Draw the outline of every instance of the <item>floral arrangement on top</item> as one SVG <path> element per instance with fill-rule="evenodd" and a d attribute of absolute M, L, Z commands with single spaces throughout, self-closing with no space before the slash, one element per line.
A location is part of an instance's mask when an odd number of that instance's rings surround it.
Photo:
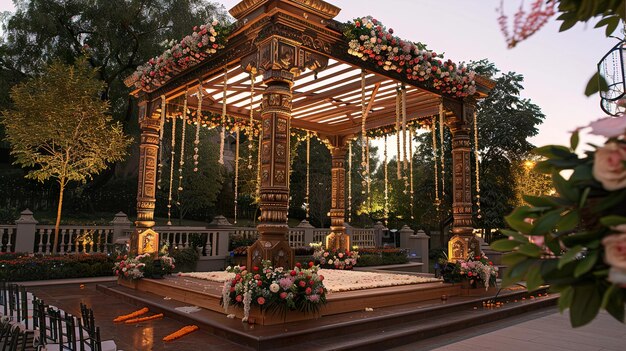
<path fill-rule="evenodd" d="M 137 68 L 132 77 L 137 88 L 148 89 L 152 86 L 157 86 L 163 84 L 169 79 L 172 72 L 179 72 L 197 64 L 203 59 L 223 48 L 230 30 L 230 26 L 222 24 L 215 20 L 202 25 L 193 27 L 193 32 L 189 35 L 185 36 L 180 42 L 173 41 L 161 43 L 167 49 L 160 55 L 151 59 L 146 63 Z"/>
<path fill-rule="evenodd" d="M 326 302 L 326 295 L 327 291 L 323 283 L 324 277 L 318 274 L 318 268 L 311 261 L 306 269 L 299 263 L 291 270 L 286 270 L 281 267 L 273 268 L 270 261 L 263 261 L 263 267 L 254 267 L 249 271 L 243 266 L 227 267 L 226 272 L 235 273 L 234 278 L 225 282 L 223 288 L 222 303 L 227 314 L 230 305 L 243 307 L 244 315 L 242 321 L 248 321 L 251 306 L 257 306 L 261 309 L 273 313 L 285 313 L 289 310 L 295 310 L 307 313 L 317 313 Z"/>
<path fill-rule="evenodd" d="M 472 286 L 475 285 L 482 284 L 486 290 L 491 286 L 496 286 L 496 279 L 498 275 L 498 267 L 495 266 L 482 251 L 480 256 L 470 257 L 466 260 L 458 260 L 454 263 L 447 261 L 447 258 L 440 258 L 438 262 L 435 265 L 435 269 L 442 274 L 441 275 L 446 282 L 457 283 L 461 281 L 468 281 Z"/>
<path fill-rule="evenodd" d="M 624 322 L 626 294 L 626 184 L 626 115 L 598 120 L 590 124 L 591 133 L 609 138 L 604 146 L 595 146 L 581 158 L 576 152 L 579 141 L 578 130 L 572 133 L 569 147 L 552 145 L 536 149 L 535 153 L 546 158 L 535 167 L 539 171 L 552 174 L 552 180 L 557 193 L 553 196 L 525 196 L 525 200 L 529 205 L 516 208 L 506 219 L 512 230 L 501 231 L 510 238 L 492 243 L 492 248 L 501 251 L 512 251 L 503 257 L 503 262 L 509 266 L 503 280 L 503 286 L 524 279 L 530 291 L 544 284 L 549 284 L 551 290 L 560 293 L 558 304 L 561 311 L 569 308 L 571 325 L 575 327 L 583 325 L 593 320 L 601 308 L 620 321 Z M 566 179 L 560 174 L 565 170 L 571 175 Z"/>
<path fill-rule="evenodd" d="M 371 60 L 384 70 L 395 71 L 400 74 L 405 74 L 408 79 L 415 80 L 429 84 L 435 89 L 447 94 L 457 97 L 464 97 L 472 95 L 476 92 L 474 77 L 476 72 L 470 70 L 462 64 L 458 65 L 449 59 L 444 61 L 443 56 L 427 49 L 423 43 L 415 43 L 405 40 L 393 35 L 393 29 L 388 30 L 381 22 L 368 16 L 369 17 L 357 18 L 347 24 L 343 35 L 350 40 L 348 54 L 359 57 L 364 61 Z"/>
<path fill-rule="evenodd" d="M 360 254 L 355 250 L 351 251 L 335 250 L 326 250 L 323 248 L 321 243 L 311 243 L 310 246 L 314 249 L 313 258 L 315 262 L 322 268 L 326 269 L 330 269 L 351 270 L 357 263 Z"/>
<path fill-rule="evenodd" d="M 137 280 L 144 277 L 149 278 L 155 275 L 163 276 L 164 275 L 171 274 L 175 266 L 175 259 L 167 255 L 159 255 L 158 260 L 160 260 L 160 268 L 154 264 L 154 259 L 153 255 L 145 253 L 147 254 L 138 255 L 134 257 L 129 257 L 128 255 L 118 256 L 118 260 L 113 267 L 114 274 L 120 278 L 128 280 Z M 160 272 L 156 272 L 158 268 Z"/>

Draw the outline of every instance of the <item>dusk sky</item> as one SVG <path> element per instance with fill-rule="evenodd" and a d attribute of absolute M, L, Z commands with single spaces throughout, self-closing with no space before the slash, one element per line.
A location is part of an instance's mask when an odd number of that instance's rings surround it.
<path fill-rule="evenodd" d="M 558 24 L 554 18 L 540 31 L 514 49 L 508 49 L 497 22 L 500 0 L 448 0 L 444 1 L 424 0 L 333 0 L 329 2 L 343 9 L 336 19 L 346 21 L 355 17 L 371 15 L 395 30 L 395 34 L 403 38 L 424 43 L 437 52 L 444 52 L 446 57 L 458 62 L 487 58 L 503 71 L 513 71 L 523 74 L 525 78 L 522 96 L 530 99 L 542 109 L 547 118 L 540 128 L 540 134 L 531 141 L 538 146 L 549 144 L 568 144 L 570 131 L 602 116 L 597 95 L 587 98 L 583 93 L 587 81 L 595 71 L 597 63 L 602 56 L 618 42 L 614 39 L 605 37 L 603 30 L 594 29 L 595 21 L 586 25 L 578 25 L 562 34 L 558 32 Z M 512 18 L 521 0 L 507 0 L 506 13 Z M 0 11 L 13 10 L 12 0 L 0 0 Z M 228 10 L 240 1 L 238 0 L 221 0 Z M 593 140 L 584 136 L 582 142 Z"/>

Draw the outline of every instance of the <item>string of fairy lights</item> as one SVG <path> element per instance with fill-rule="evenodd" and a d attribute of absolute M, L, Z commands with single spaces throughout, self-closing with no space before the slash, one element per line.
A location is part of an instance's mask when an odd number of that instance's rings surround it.
<path fill-rule="evenodd" d="M 370 155 L 370 141 L 383 138 L 383 146 L 384 202 L 382 212 L 384 224 L 388 223 L 390 212 L 390 194 L 392 188 L 389 177 L 389 153 L 388 136 L 395 133 L 396 145 L 396 176 L 399 182 L 405 188 L 401 191 L 409 197 L 409 205 L 410 219 L 415 221 L 414 156 L 415 149 L 413 144 L 424 121 L 430 132 L 432 139 L 432 159 L 434 175 L 434 199 L 433 204 L 437 211 L 441 211 L 441 204 L 446 196 L 446 178 L 445 160 L 446 156 L 444 130 L 445 124 L 445 110 L 441 102 L 438 114 L 417 123 L 408 119 L 406 86 L 398 83 L 396 90 L 395 123 L 390 127 L 382 127 L 383 132 L 367 130 L 367 97 L 366 70 L 361 70 L 361 132 L 359 137 L 348 141 L 347 170 L 347 198 L 346 215 L 348 222 L 352 222 L 354 213 L 353 202 L 353 173 L 356 169 L 353 164 L 353 145 L 360 141 L 361 156 L 359 173 L 361 180 L 361 212 L 372 213 L 372 207 Z M 234 223 L 238 218 L 239 176 L 241 137 L 241 131 L 247 135 L 247 169 L 252 171 L 256 167 L 256 177 L 254 195 L 258 202 L 260 196 L 261 162 L 263 130 L 255 119 L 255 72 L 250 72 L 250 95 L 248 120 L 241 118 L 235 120 L 227 114 L 228 70 L 225 68 L 222 91 L 221 112 L 218 118 L 209 112 L 207 116 L 203 111 L 203 101 L 205 93 L 202 80 L 198 80 L 198 89 L 196 94 L 197 102 L 196 111 L 189 109 L 189 89 L 184 90 L 181 112 L 178 104 L 169 104 L 165 96 L 161 96 L 159 147 L 157 178 L 158 189 L 162 189 L 162 185 L 165 160 L 163 143 L 164 139 L 165 123 L 171 120 L 171 128 L 168 201 L 167 206 L 168 225 L 171 225 L 172 205 L 181 206 L 184 179 L 186 124 L 196 125 L 193 146 L 193 172 L 199 172 L 200 144 L 200 135 L 201 127 L 220 128 L 219 164 L 224 165 L 225 142 L 227 133 L 235 138 L 234 173 Z M 298 142 L 306 140 L 306 172 L 304 206 L 307 220 L 310 216 L 310 184 L 311 140 L 314 136 L 319 138 L 315 132 L 303 131 L 298 135 L 292 131 L 292 136 L 296 135 Z M 475 163 L 475 185 L 477 218 L 481 218 L 478 123 L 476 110 L 473 116 L 473 147 Z M 175 200 L 173 190 L 175 161 L 178 157 L 178 184 Z M 182 121 L 180 141 L 177 146 L 177 130 L 178 118 Z M 255 144 L 257 159 L 254 163 Z"/>

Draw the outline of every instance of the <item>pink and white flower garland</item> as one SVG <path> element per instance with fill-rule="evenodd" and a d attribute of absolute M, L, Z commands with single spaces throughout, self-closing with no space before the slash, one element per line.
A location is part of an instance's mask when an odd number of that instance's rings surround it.
<path fill-rule="evenodd" d="M 209 23 L 193 27 L 193 32 L 185 37 L 179 42 L 172 41 L 163 43 L 165 47 L 169 47 L 160 55 L 151 59 L 143 65 L 139 66 L 133 74 L 133 79 L 137 88 L 147 89 L 152 86 L 164 84 L 171 76 L 172 72 L 178 72 L 195 65 L 208 55 L 213 54 L 224 47 L 226 27 L 225 27 L 215 20 Z"/>
<path fill-rule="evenodd" d="M 470 70 L 462 64 L 458 65 L 450 60 L 444 60 L 442 55 L 429 50 L 422 44 L 404 40 L 393 35 L 393 29 L 387 29 L 381 22 L 371 17 L 358 18 L 348 25 L 350 29 L 347 35 L 354 38 L 349 43 L 349 54 L 359 57 L 364 61 L 372 61 L 386 71 L 395 71 L 400 74 L 405 74 L 408 79 L 428 83 L 435 89 L 452 96 L 461 97 L 472 95 L 476 92 L 475 81 L 475 72 Z"/>

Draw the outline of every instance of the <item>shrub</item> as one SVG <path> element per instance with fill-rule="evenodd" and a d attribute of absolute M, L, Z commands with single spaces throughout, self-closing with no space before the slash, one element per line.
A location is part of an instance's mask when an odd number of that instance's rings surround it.
<path fill-rule="evenodd" d="M 183 249 L 174 249 L 170 251 L 170 256 L 175 259 L 176 265 L 176 271 L 182 272 L 185 271 L 191 271 L 195 270 L 196 265 L 199 258 L 199 254 L 195 247 L 188 247 Z"/>
<path fill-rule="evenodd" d="M 389 248 L 385 248 L 365 249 L 361 248 L 359 251 L 360 256 L 358 260 L 357 266 L 362 267 L 370 266 L 383 265 L 403 264 L 408 262 L 408 257 L 406 251 L 401 249 Z"/>
<path fill-rule="evenodd" d="M 107 255 L 103 254 L 85 254 L 63 255 L 38 255 L 26 256 L 18 254 L 4 254 L 0 256 L 0 280 L 13 282 L 35 280 L 78 278 L 104 276 L 108 276 L 112 275 L 112 269 L 114 265 L 114 259 Z"/>

